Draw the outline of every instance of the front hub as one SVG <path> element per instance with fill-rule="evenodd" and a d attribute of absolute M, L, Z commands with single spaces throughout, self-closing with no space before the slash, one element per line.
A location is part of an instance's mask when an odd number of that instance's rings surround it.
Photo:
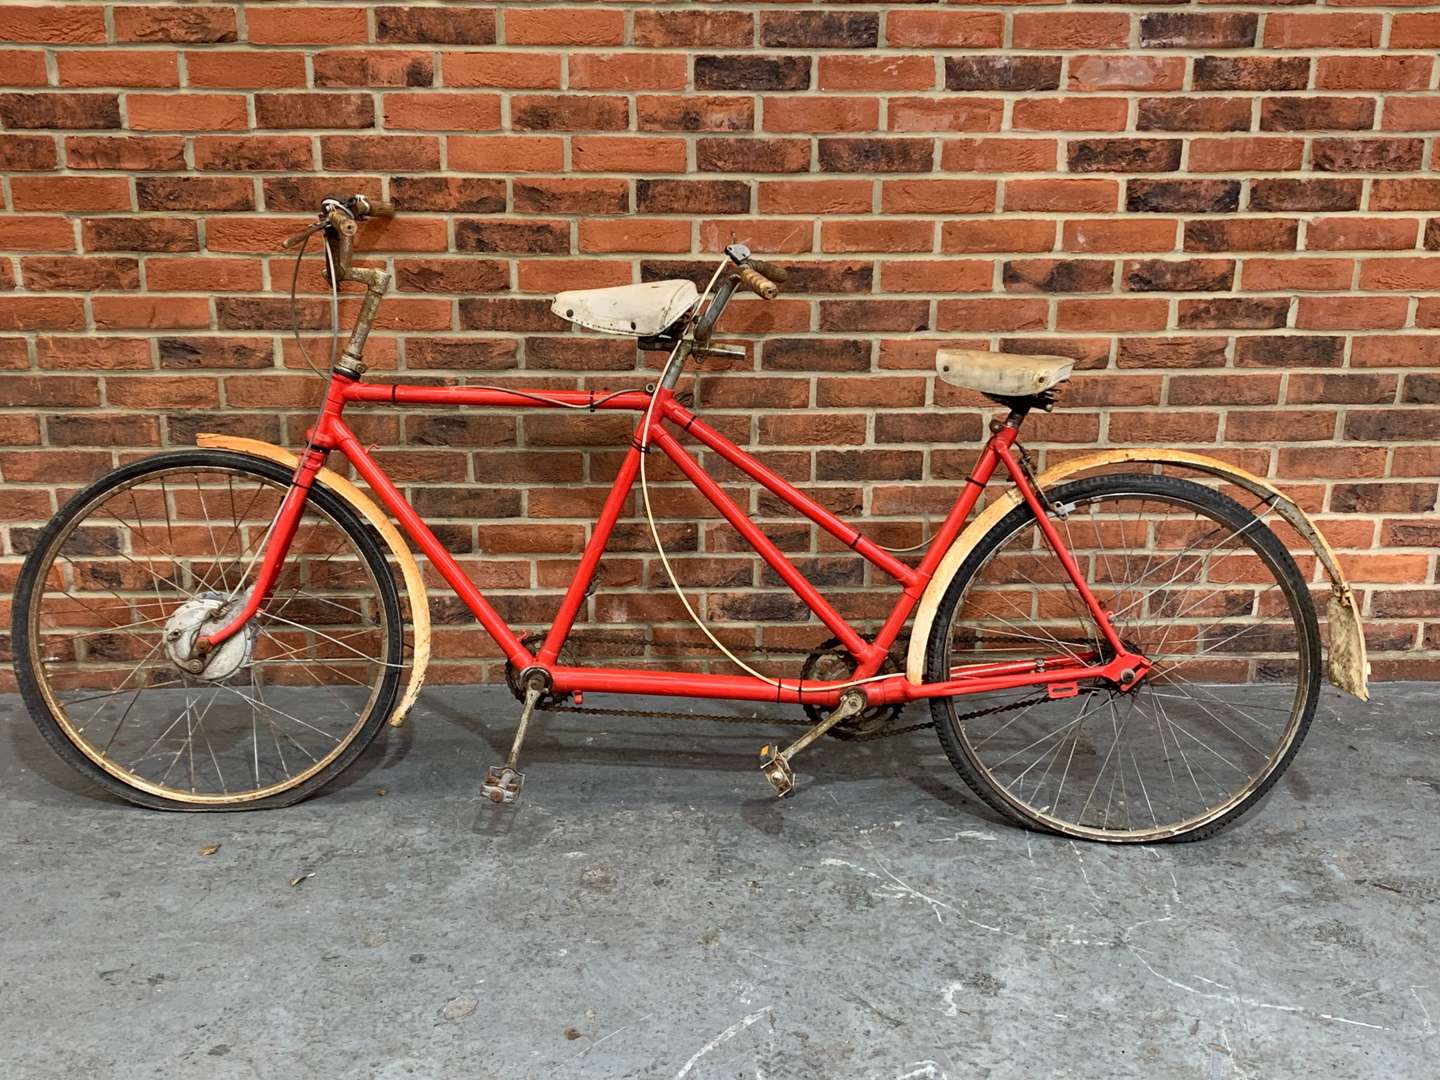
<path fill-rule="evenodd" d="M 197 649 L 197 642 L 227 625 L 244 606 L 244 596 L 232 598 L 213 591 L 199 594 L 176 609 L 165 625 L 164 649 L 168 657 L 185 675 L 211 682 L 219 682 L 233 675 L 252 659 L 259 629 L 253 620 L 217 646 L 203 653 Z"/>

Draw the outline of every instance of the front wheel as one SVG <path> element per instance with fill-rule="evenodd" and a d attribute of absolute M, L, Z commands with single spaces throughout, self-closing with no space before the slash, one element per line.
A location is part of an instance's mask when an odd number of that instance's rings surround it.
<path fill-rule="evenodd" d="M 1288 766 L 1309 728 L 1319 695 L 1320 639 L 1312 600 L 1292 556 L 1261 520 L 1234 500 L 1204 485 L 1168 476 L 1105 475 L 1068 483 L 1046 493 L 1058 532 L 1127 648 L 1146 656 L 1154 665 L 1135 688 L 1082 680 L 1071 697 L 1052 697 L 1043 687 L 931 700 L 943 749 L 964 780 L 992 808 L 1031 827 L 1080 838 L 1116 842 L 1195 840 L 1215 833 L 1257 804 Z M 927 682 L 960 677 L 966 665 L 1006 661 L 1105 660 L 1108 646 L 1023 502 L 998 522 L 967 557 L 945 593 L 927 645 Z"/>
<path fill-rule="evenodd" d="M 216 450 L 189 450 L 147 458 L 122 467 L 76 495 L 33 541 L 14 595 L 13 644 L 18 686 L 41 733 L 63 759 L 102 787 L 142 806 L 183 810 L 221 810 L 287 806 L 316 791 L 354 760 L 384 724 L 398 693 L 403 645 L 399 599 L 383 555 L 362 521 L 343 501 L 317 483 L 312 487 L 279 579 L 248 627 L 216 649 L 199 676 L 175 662 L 176 642 L 226 620 L 244 601 L 255 578 L 271 523 L 291 484 L 290 470 L 262 459 Z"/>

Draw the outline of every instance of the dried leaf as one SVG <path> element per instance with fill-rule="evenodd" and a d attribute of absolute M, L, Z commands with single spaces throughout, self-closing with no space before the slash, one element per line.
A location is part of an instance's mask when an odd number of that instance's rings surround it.
<path fill-rule="evenodd" d="M 381 787 L 376 789 L 376 795 L 382 797 L 386 795 L 388 789 Z"/>
<path fill-rule="evenodd" d="M 203 856 L 209 856 L 214 854 L 220 850 L 221 844 L 217 842 L 205 844 L 199 848 L 199 854 Z"/>
<path fill-rule="evenodd" d="M 289 884 L 292 888 L 300 885 L 305 880 L 314 876 L 314 872 L 307 872 L 289 880 Z"/>

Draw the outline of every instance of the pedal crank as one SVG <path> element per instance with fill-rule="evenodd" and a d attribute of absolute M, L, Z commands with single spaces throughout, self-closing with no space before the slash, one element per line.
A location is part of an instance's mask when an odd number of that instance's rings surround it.
<path fill-rule="evenodd" d="M 783 750 L 773 751 L 768 745 L 761 750 L 761 771 L 781 798 L 794 791 L 795 777 L 790 762 L 793 757 L 838 724 L 865 711 L 868 701 L 863 691 L 856 688 L 846 692 L 835 709 L 814 725 Z"/>
<path fill-rule="evenodd" d="M 526 679 L 525 698 L 519 723 L 508 757 L 503 765 L 488 767 L 481 788 L 482 795 L 498 804 L 511 804 L 517 800 L 523 786 L 524 776 L 517 768 L 520 753 L 533 712 L 548 687 L 548 679 L 543 672 L 536 671 Z"/>

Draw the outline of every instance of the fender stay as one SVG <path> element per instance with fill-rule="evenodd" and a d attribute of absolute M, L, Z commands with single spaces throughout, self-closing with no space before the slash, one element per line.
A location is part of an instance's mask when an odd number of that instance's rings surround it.
<path fill-rule="evenodd" d="M 1219 477 L 1270 501 L 1273 509 L 1311 545 L 1332 583 L 1325 613 L 1330 629 L 1326 668 L 1330 683 L 1362 700 L 1369 700 L 1367 681 L 1370 671 L 1357 603 L 1335 555 L 1313 520 L 1291 499 L 1271 483 L 1243 469 L 1212 457 L 1183 451 L 1148 448 L 1099 451 L 1048 468 L 1035 479 L 1042 490 L 1077 474 L 1104 466 L 1134 462 L 1175 466 Z M 906 663 L 906 680 L 917 685 L 923 681 L 925 648 L 941 598 L 962 563 L 989 530 L 1021 500 L 1013 488 L 991 503 L 963 530 L 946 553 L 917 605 Z"/>
<path fill-rule="evenodd" d="M 391 727 L 399 727 L 421 691 L 431 652 L 431 621 L 426 587 L 415 559 L 401 533 L 371 498 L 352 482 L 326 467 L 317 474 L 319 481 L 355 510 L 377 530 L 401 569 L 410 603 L 410 615 L 413 632 L 413 652 L 409 680 L 388 721 Z M 276 445 L 257 440 L 211 433 L 199 433 L 196 438 L 197 446 L 228 450 L 262 458 L 294 468 L 299 460 L 296 454 Z"/>

